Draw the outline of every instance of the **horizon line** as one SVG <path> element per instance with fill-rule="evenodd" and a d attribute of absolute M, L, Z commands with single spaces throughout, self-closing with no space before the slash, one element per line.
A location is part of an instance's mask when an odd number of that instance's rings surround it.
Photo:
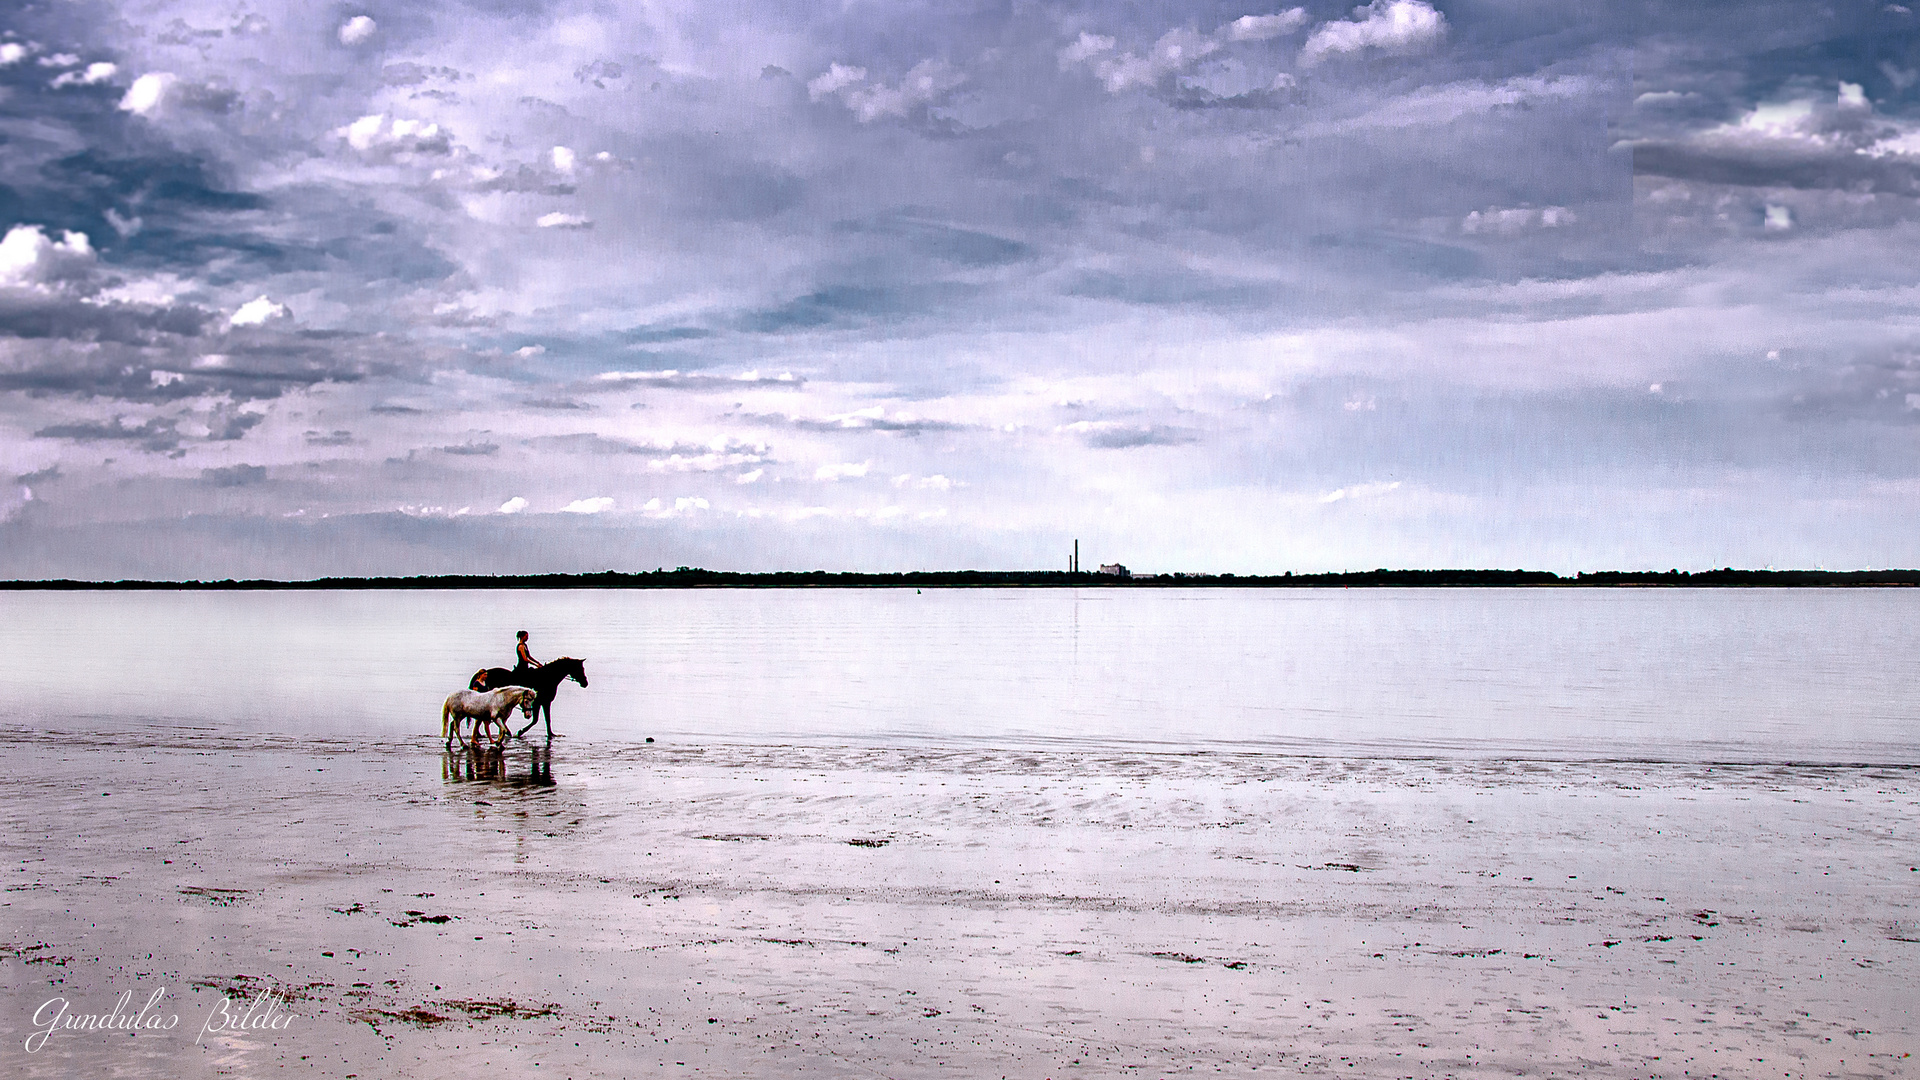
<path fill-rule="evenodd" d="M 1387 569 L 1267 574 L 1173 572 L 1150 574 L 1048 570 L 831 571 L 719 571 L 683 566 L 671 570 L 572 572 L 517 574 L 453 574 L 334 576 L 306 579 L 20 579 L 0 581 L 2 591 L 540 588 L 692 588 L 1103 587 L 1479 587 L 1618 587 L 1622 586 L 1781 587 L 1920 586 L 1920 569 L 1828 571 L 1723 568 L 1701 571 L 1579 571 L 1567 577 L 1552 571 L 1485 569 Z"/>

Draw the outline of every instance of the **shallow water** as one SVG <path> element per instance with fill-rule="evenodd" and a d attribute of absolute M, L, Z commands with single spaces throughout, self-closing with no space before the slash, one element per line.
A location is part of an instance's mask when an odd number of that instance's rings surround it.
<path fill-rule="evenodd" d="M 725 744 L 648 746 L 577 739 L 496 754 L 440 753 L 434 738 L 144 730 L 53 733 L 0 725 L 16 765 L 0 804 L 0 1053 L 16 1077 L 537 1076 L 900 1077 L 1333 1076 L 1461 1078 L 1911 1077 L 1920 936 L 1913 919 L 1915 770 L 1808 766 L 1309 758 L 1256 753 Z M 127 994 L 130 1013 L 157 993 L 178 1031 L 61 1030 L 35 1049 L 48 1001 L 98 1016 Z M 283 1028 L 234 1030 L 224 1021 L 267 992 L 282 1006 Z"/>
<path fill-rule="evenodd" d="M 277 731 L 404 733 L 434 730 L 440 701 L 481 666 L 510 664 L 514 630 L 528 629 L 536 657 L 583 657 L 591 686 L 564 685 L 555 708 L 556 730 L 573 738 L 982 745 L 1111 744 L 1265 749 L 1314 754 L 1514 756 L 1904 763 L 1920 760 L 1920 729 L 1909 689 L 1920 684 L 1920 594 L 1910 590 L 1443 589 L 1291 590 L 910 590 L 348 591 L 0 594 L 12 657 L 9 684 L 24 693 L 33 722 L 64 728 L 156 724 Z"/>

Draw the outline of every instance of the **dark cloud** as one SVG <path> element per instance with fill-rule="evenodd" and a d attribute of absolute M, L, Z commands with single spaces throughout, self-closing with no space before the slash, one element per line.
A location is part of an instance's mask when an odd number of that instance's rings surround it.
<path fill-rule="evenodd" d="M 201 469 L 201 479 L 212 486 L 225 488 L 245 486 L 264 482 L 267 477 L 267 469 L 262 466 L 240 464 L 231 466 Z"/>

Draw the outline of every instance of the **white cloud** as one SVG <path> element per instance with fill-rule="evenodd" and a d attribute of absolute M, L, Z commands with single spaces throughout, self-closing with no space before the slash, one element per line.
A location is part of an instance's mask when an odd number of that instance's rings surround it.
<path fill-rule="evenodd" d="M 1355 10 L 1356 21 L 1339 21 L 1324 23 L 1312 33 L 1302 49 L 1300 60 L 1305 65 L 1316 64 L 1336 54 L 1353 54 L 1372 49 L 1395 54 L 1415 52 L 1434 45 L 1444 37 L 1447 26 L 1445 16 L 1423 0 L 1375 0 L 1369 6 Z"/>
<path fill-rule="evenodd" d="M 949 91 L 965 83 L 968 77 L 940 60 L 925 60 L 910 70 L 897 86 L 891 87 L 880 84 L 846 91 L 843 95 L 847 105 L 864 124 L 884 117 L 905 117 L 913 110 L 933 103 Z"/>
<path fill-rule="evenodd" d="M 550 149 L 549 158 L 554 169 L 563 173 L 571 173 L 575 171 L 577 158 L 575 152 L 569 147 L 556 145 Z"/>
<path fill-rule="evenodd" d="M 734 482 L 740 485 L 752 484 L 757 482 L 764 476 L 764 469 L 757 468 L 749 472 L 741 474 L 735 477 Z"/>
<path fill-rule="evenodd" d="M 709 510 L 710 505 L 706 499 L 695 496 L 676 497 L 671 508 L 666 507 L 659 497 L 650 498 L 642 508 L 642 512 L 648 517 L 660 519 L 687 516 L 699 511 Z"/>
<path fill-rule="evenodd" d="M 1109 92 L 1117 93 L 1135 86 L 1150 87 L 1216 53 L 1231 43 L 1264 41 L 1286 34 L 1304 25 L 1309 17 L 1303 8 L 1294 8 L 1277 14 L 1244 16 L 1205 34 L 1182 26 L 1165 32 L 1143 56 L 1130 53 L 1108 56 L 1116 43 L 1113 38 L 1083 32 L 1075 42 L 1058 51 L 1061 68 L 1087 61 Z"/>
<path fill-rule="evenodd" d="M 810 99 L 816 102 L 845 88 L 862 82 L 866 79 L 867 73 L 865 68 L 837 63 L 831 63 L 828 71 L 807 82 Z"/>
<path fill-rule="evenodd" d="M 613 508 L 615 501 L 610 497 L 601 496 L 577 500 L 562 508 L 560 512 L 576 514 L 598 514 Z"/>
<path fill-rule="evenodd" d="M 810 97 L 816 101 L 835 95 L 864 124 L 888 117 L 906 117 L 915 110 L 932 104 L 969 80 L 966 74 L 937 59 L 928 59 L 916 64 L 895 87 L 880 83 L 864 84 L 866 69 L 833 64 L 828 71 L 808 83 Z"/>
<path fill-rule="evenodd" d="M 229 325 L 236 327 L 260 326 L 272 321 L 283 320 L 291 317 L 291 312 L 286 306 L 273 301 L 264 294 L 240 306 L 229 319 Z"/>
<path fill-rule="evenodd" d="M 1764 207 L 1763 229 L 1770 232 L 1792 230 L 1794 223 L 1794 219 L 1791 209 L 1785 206 L 1768 204 Z"/>
<path fill-rule="evenodd" d="M 1813 118 L 1815 102 L 1802 99 L 1789 101 L 1759 104 L 1738 121 L 1740 131 L 1774 137 L 1798 136 Z"/>
<path fill-rule="evenodd" d="M 95 253 L 85 232 L 63 231 L 60 240 L 51 240 L 39 225 L 14 225 L 0 241 L 0 286 L 46 286 L 78 279 L 87 275 L 95 264 Z"/>
<path fill-rule="evenodd" d="M 1063 69 L 1073 64 L 1083 62 L 1113 49 L 1117 40 L 1111 36 L 1098 35 L 1082 31 L 1074 42 L 1060 49 L 1057 54 L 1060 65 Z"/>
<path fill-rule="evenodd" d="M 8 42 L 0 44 L 0 67 L 10 66 L 21 61 L 30 53 L 26 45 L 16 42 Z"/>
<path fill-rule="evenodd" d="M 871 462 L 856 463 L 840 463 L 821 465 L 814 474 L 814 480 L 835 481 L 840 479 L 866 476 Z"/>
<path fill-rule="evenodd" d="M 450 136 L 435 123 L 393 118 L 386 114 L 369 114 L 337 130 L 335 134 L 345 139 L 350 147 L 368 157 L 385 157 L 402 154 L 421 154 L 446 155 L 452 150 Z"/>
<path fill-rule="evenodd" d="M 55 78 L 49 85 L 53 88 L 60 88 L 72 85 L 88 86 L 103 83 L 111 79 L 118 71 L 117 65 L 110 62 L 94 62 L 81 71 L 69 71 Z"/>
<path fill-rule="evenodd" d="M 1222 45 L 1219 35 L 1205 35 L 1183 28 L 1176 28 L 1165 33 L 1143 57 L 1129 53 L 1100 61 L 1094 69 L 1108 91 L 1116 93 L 1133 86 L 1153 86 L 1166 76 L 1183 69 L 1217 51 Z"/>
<path fill-rule="evenodd" d="M 501 514 L 517 514 L 525 510 L 530 503 L 523 497 L 515 496 L 506 501 L 498 507 L 497 512 Z"/>
<path fill-rule="evenodd" d="M 555 228 L 575 230 L 590 229 L 594 223 L 585 216 L 560 212 L 552 212 L 537 218 L 536 225 L 541 228 Z"/>
<path fill-rule="evenodd" d="M 954 481 L 943 475 L 937 474 L 916 478 L 911 474 L 900 474 L 892 478 L 892 485 L 897 488 L 911 487 L 918 490 L 949 491 L 955 486 Z"/>
<path fill-rule="evenodd" d="M 177 80 L 175 74 L 164 72 L 153 72 L 139 76 L 131 85 L 119 104 L 121 110 L 144 116 L 152 115 L 164 101 L 168 90 Z"/>
<path fill-rule="evenodd" d="M 348 20 L 338 28 L 338 39 L 342 44 L 351 46 L 360 44 L 370 39 L 377 30 L 376 20 L 364 15 L 359 15 Z"/>
<path fill-rule="evenodd" d="M 1400 481 L 1378 482 L 1344 487 L 1330 492 L 1319 499 L 1320 504 L 1328 504 L 1348 500 L 1377 497 L 1393 491 L 1402 485 Z"/>
<path fill-rule="evenodd" d="M 156 387 L 165 387 L 186 378 L 182 373 L 158 369 L 150 371 L 150 383 Z"/>
<path fill-rule="evenodd" d="M 1309 17 L 1304 8 L 1297 7 L 1280 13 L 1269 15 L 1246 15 L 1230 23 L 1225 28 L 1230 41 L 1263 41 L 1289 33 L 1305 24 Z"/>
<path fill-rule="evenodd" d="M 1463 233 L 1474 234 L 1513 235 L 1534 229 L 1563 227 L 1574 223 L 1578 218 L 1565 207 L 1551 206 L 1543 208 L 1502 208 L 1496 207 L 1470 212 L 1462 222 L 1461 229 Z"/>

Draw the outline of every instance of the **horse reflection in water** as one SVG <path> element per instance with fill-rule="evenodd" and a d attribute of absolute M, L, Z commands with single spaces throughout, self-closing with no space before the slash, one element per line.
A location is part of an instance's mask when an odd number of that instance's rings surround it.
<path fill-rule="evenodd" d="M 555 783 L 552 770 L 552 751 L 550 747 L 529 746 L 526 772 L 515 771 L 512 757 L 504 746 L 463 744 L 460 749 L 450 749 L 442 755 L 443 779 L 450 782 L 475 781 L 493 782 L 511 787 L 552 787 Z"/>

